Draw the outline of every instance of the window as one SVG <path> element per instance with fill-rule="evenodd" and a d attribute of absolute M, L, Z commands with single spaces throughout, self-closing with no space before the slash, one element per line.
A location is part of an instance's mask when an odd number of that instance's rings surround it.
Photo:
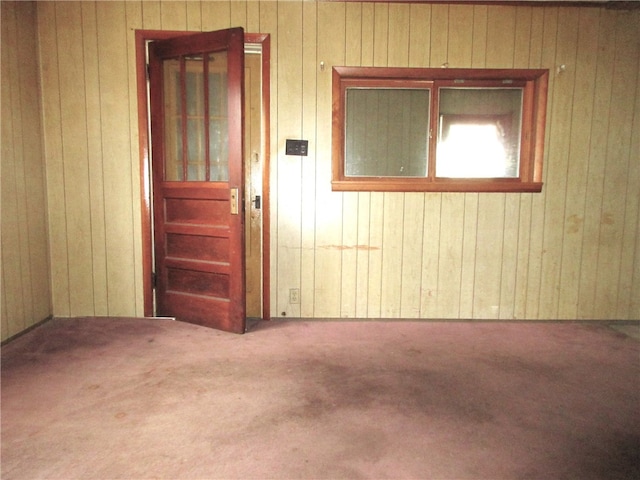
<path fill-rule="evenodd" d="M 540 192 L 541 187 L 548 70 L 538 70 L 376 68 L 371 67 L 333 67 L 333 142 L 332 189 L 343 191 L 413 191 Z"/>

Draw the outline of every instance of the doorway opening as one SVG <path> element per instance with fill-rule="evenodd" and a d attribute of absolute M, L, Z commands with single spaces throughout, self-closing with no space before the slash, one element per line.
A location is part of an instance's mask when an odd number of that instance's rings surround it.
<path fill-rule="evenodd" d="M 245 312 L 248 320 L 270 320 L 269 240 L 269 88 L 270 38 L 268 34 L 244 33 L 244 132 L 243 183 L 240 188 L 244 229 L 242 239 L 244 281 L 242 286 Z M 142 238 L 142 264 L 145 316 L 155 316 L 157 312 L 155 288 L 156 274 L 154 211 L 154 187 L 149 87 L 148 45 L 153 42 L 191 35 L 195 32 L 158 31 L 136 30 L 136 48 L 141 186 Z"/>

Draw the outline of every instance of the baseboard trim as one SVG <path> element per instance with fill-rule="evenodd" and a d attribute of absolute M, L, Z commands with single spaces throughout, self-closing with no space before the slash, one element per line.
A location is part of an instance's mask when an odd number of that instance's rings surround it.
<path fill-rule="evenodd" d="M 3 346 L 18 338 L 53 319 L 55 317 L 52 315 L 50 315 L 42 320 L 41 320 L 19 332 L 15 334 L 0 342 L 0 346 Z"/>

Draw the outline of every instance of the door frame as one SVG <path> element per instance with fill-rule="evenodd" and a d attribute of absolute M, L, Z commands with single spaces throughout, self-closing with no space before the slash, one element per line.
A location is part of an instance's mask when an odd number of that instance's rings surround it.
<path fill-rule="evenodd" d="M 147 42 L 197 33 L 193 31 L 135 30 L 136 72 L 138 111 L 139 152 L 140 170 L 141 229 L 142 241 L 142 262 L 144 313 L 145 317 L 154 316 L 153 279 L 153 239 L 152 230 L 153 226 L 151 189 L 152 179 L 151 157 L 149 147 L 149 129 L 150 123 L 147 89 L 148 76 L 147 63 Z M 270 82 L 270 34 L 245 33 L 245 43 L 261 44 L 262 54 L 261 128 L 262 172 L 262 320 L 270 320 L 270 214 L 269 210 L 270 200 Z"/>

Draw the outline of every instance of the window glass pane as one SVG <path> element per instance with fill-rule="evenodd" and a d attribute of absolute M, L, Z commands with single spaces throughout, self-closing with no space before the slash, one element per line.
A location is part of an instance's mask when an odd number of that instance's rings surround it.
<path fill-rule="evenodd" d="M 188 138 L 187 143 L 188 160 L 187 171 L 187 181 L 205 181 L 205 163 L 204 140 L 204 119 L 200 116 L 187 116 L 187 134 Z"/>
<path fill-rule="evenodd" d="M 439 135 L 437 149 L 436 176 L 452 178 L 518 178 L 519 173 L 522 88 L 440 88 L 439 93 Z"/>
<path fill-rule="evenodd" d="M 180 79 L 180 64 L 178 59 L 169 59 L 164 61 L 164 100 L 165 122 L 165 179 L 169 181 L 178 181 L 182 180 L 182 141 Z"/>
<path fill-rule="evenodd" d="M 211 118 L 209 128 L 210 154 L 210 177 L 211 181 L 228 181 L 228 132 L 226 119 L 223 120 L 215 118 Z"/>
<path fill-rule="evenodd" d="M 209 54 L 209 73 L 208 77 L 209 101 L 209 143 L 210 171 L 209 180 L 214 181 L 228 181 L 228 109 L 227 102 L 228 98 L 227 77 L 227 51 Z"/>
<path fill-rule="evenodd" d="M 205 112 L 204 103 L 203 60 L 201 56 L 195 56 L 186 58 L 186 76 L 185 85 L 186 107 L 187 155 L 187 181 L 205 181 L 205 153 L 204 120 Z"/>
<path fill-rule="evenodd" d="M 345 121 L 345 176 L 425 177 L 427 173 L 427 164 L 430 90 L 424 89 L 375 88 L 346 88 Z"/>

